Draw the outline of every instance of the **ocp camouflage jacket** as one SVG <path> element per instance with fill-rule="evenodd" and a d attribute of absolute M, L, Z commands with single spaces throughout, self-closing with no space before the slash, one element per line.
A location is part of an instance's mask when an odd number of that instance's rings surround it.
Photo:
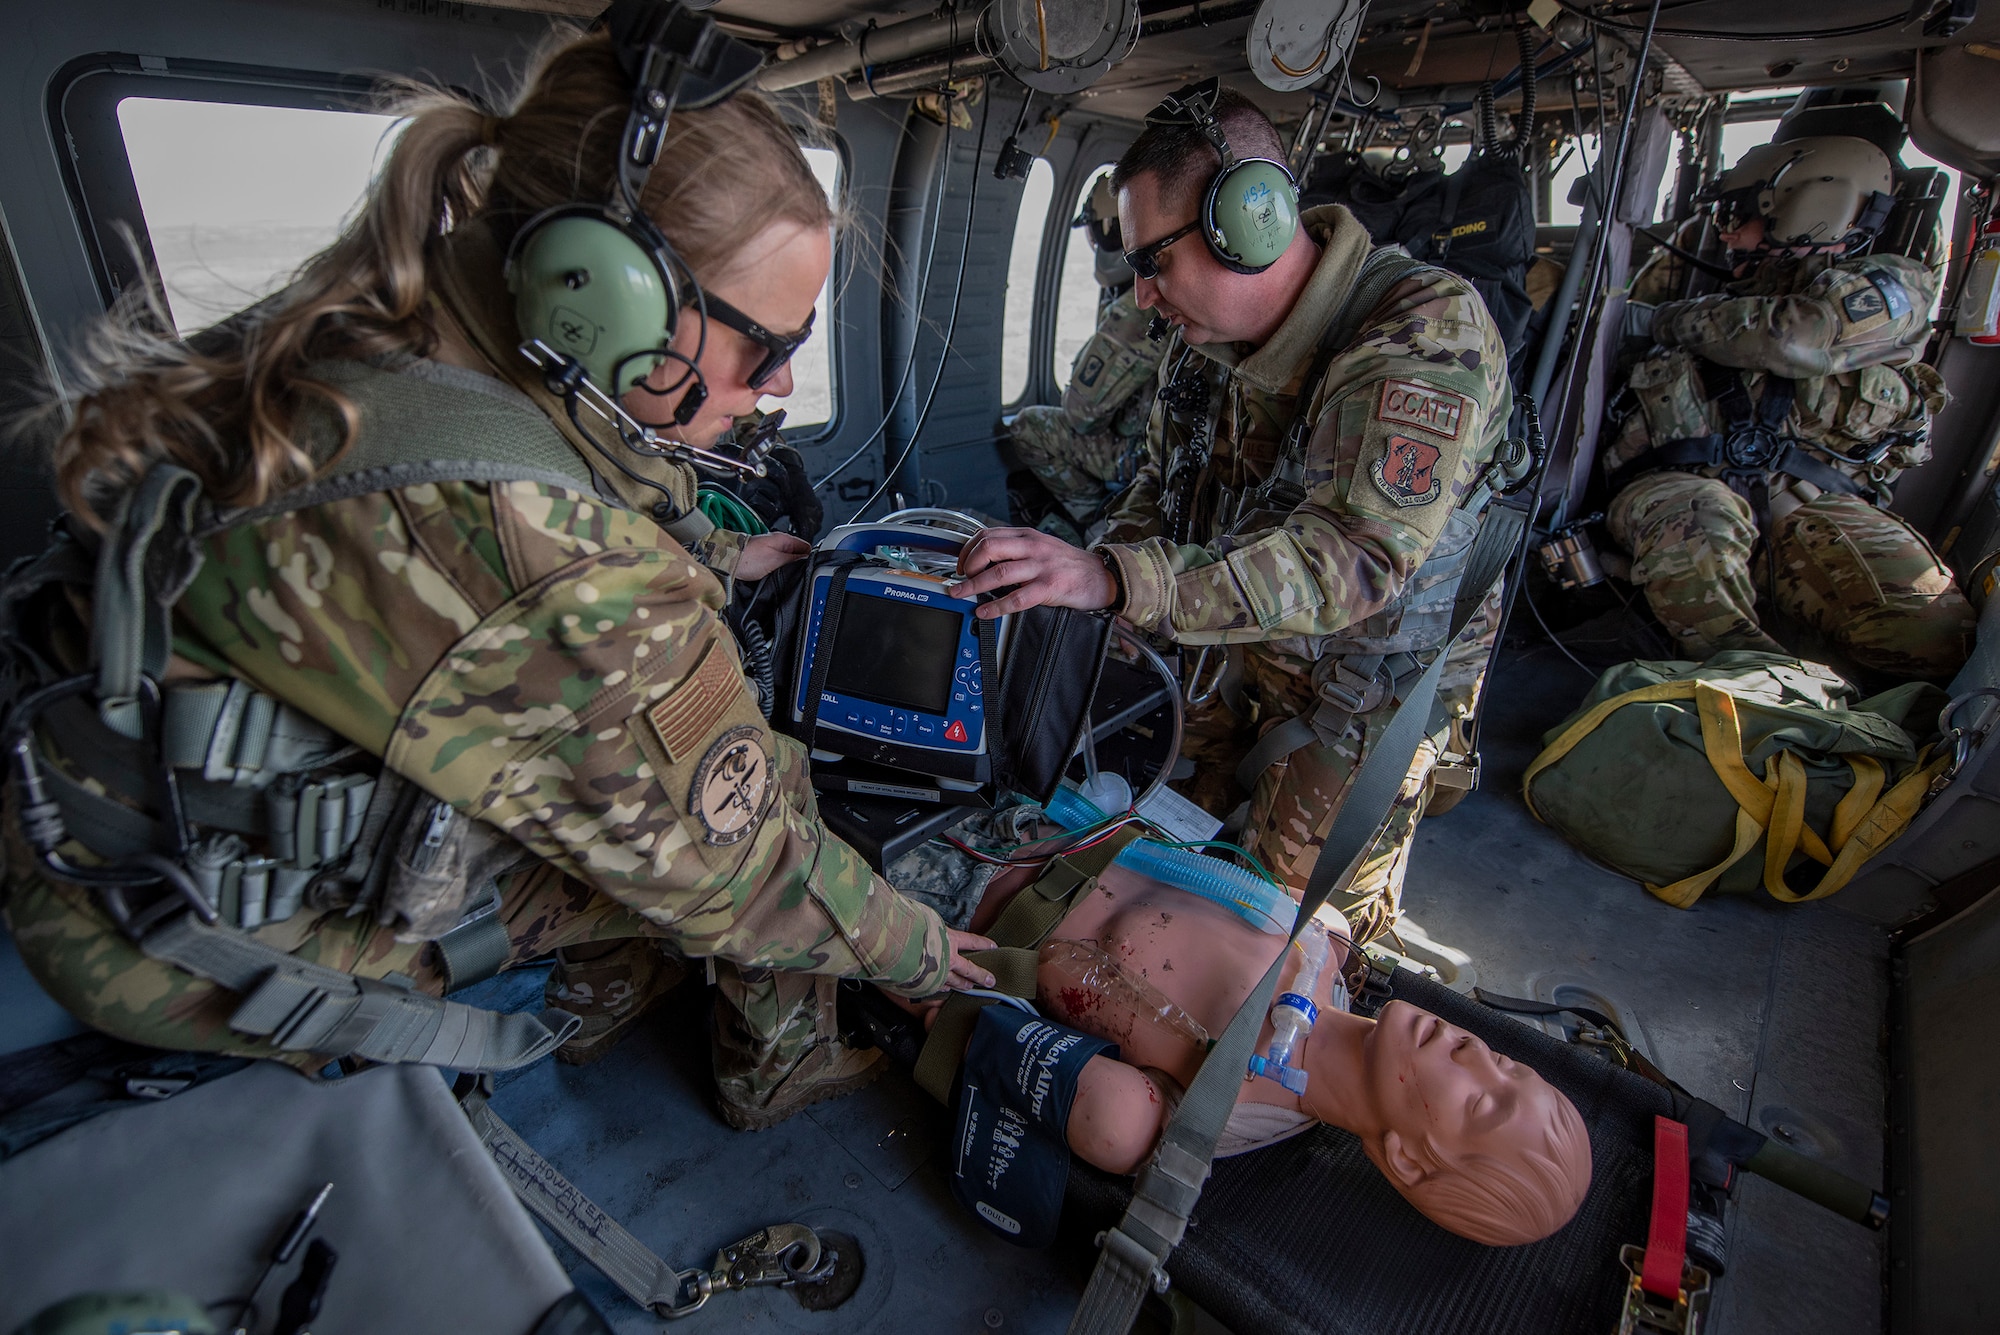
<path fill-rule="evenodd" d="M 1831 465 L 1860 479 L 1882 484 L 1930 457 L 1925 429 L 1947 400 L 1941 377 L 1917 358 L 1930 329 L 1929 313 L 1937 291 L 1937 277 L 1928 267 L 1900 255 L 1842 258 L 1814 257 L 1773 259 L 1723 293 L 1660 305 L 1652 323 L 1656 350 L 1634 367 L 1628 382 L 1634 402 L 1605 452 L 1605 467 L 1614 472 L 1659 443 L 1720 433 L 1724 424 L 1720 411 L 1703 393 L 1696 357 L 1739 370 L 1752 402 L 1759 400 L 1767 374 L 1793 378 L 1795 399 L 1784 431 Z M 1892 435 L 1900 438 L 1872 465 L 1852 461 Z"/>
<path fill-rule="evenodd" d="M 233 527 L 202 541 L 202 567 L 174 608 L 176 677 L 234 676 L 316 720 L 465 815 L 498 827 L 546 862 L 666 928 L 684 952 L 755 966 L 866 978 L 917 996 L 941 989 L 948 975 L 949 943 L 936 913 L 899 895 L 817 820 L 799 744 L 766 726 L 720 614 L 725 596 L 717 577 L 646 514 L 545 481 L 422 483 L 331 500 Z M 572 450 L 534 401 L 496 378 L 420 361 L 395 370 L 342 362 L 317 367 L 357 408 L 357 451 L 382 432 L 420 443 L 445 420 L 482 414 L 495 433 L 547 438 L 547 449 Z M 298 921 L 275 928 L 288 943 L 300 937 Z"/>
<path fill-rule="evenodd" d="M 1392 608 L 1471 494 L 1505 433 L 1510 403 L 1505 349 L 1484 304 L 1468 283 L 1441 270 L 1426 270 L 1397 283 L 1315 385 L 1306 386 L 1323 335 L 1338 317 L 1373 246 L 1364 228 L 1337 204 L 1308 211 L 1302 221 L 1324 248 L 1318 267 L 1288 317 L 1265 346 L 1173 344 L 1161 369 L 1162 387 L 1187 374 L 1220 400 L 1212 457 L 1195 489 L 1191 543 L 1175 545 L 1163 534 L 1160 509 L 1169 462 L 1186 429 L 1162 402 L 1155 410 L 1138 479 L 1119 501 L 1105 551 L 1116 563 L 1126 597 L 1120 612 L 1135 624 L 1187 644 L 1259 643 L 1297 672 L 1344 646 L 1335 637 L 1391 629 L 1370 621 Z M 1299 501 L 1226 522 L 1225 511 L 1272 474 L 1303 393 L 1310 406 Z"/>

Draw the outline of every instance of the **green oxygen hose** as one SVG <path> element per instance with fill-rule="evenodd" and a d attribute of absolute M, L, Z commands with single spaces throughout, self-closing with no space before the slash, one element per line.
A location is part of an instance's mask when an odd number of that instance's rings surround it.
<path fill-rule="evenodd" d="M 719 487 L 704 483 L 697 488 L 697 506 L 717 527 L 754 536 L 769 533 L 769 528 L 752 510 L 733 494 Z"/>

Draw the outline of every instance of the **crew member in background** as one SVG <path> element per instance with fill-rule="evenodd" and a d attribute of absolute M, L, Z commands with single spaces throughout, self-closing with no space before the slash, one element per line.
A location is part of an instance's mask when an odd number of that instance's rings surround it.
<path fill-rule="evenodd" d="M 1613 497 L 1607 527 L 1633 557 L 1632 577 L 1685 656 L 1699 660 L 1724 647 L 1783 651 L 1758 617 L 1760 589 L 1778 611 L 1808 625 L 1865 667 L 1909 677 L 1949 677 L 1968 653 L 1974 614 L 1944 565 L 1920 533 L 1882 506 L 1897 475 L 1929 458 L 1928 424 L 1947 399 L 1940 375 L 1920 359 L 1938 279 L 1926 265 L 1903 256 L 1859 254 L 1887 219 L 1894 188 L 1888 155 L 1863 138 L 1823 137 L 1759 146 L 1723 175 L 1716 187 L 1716 226 L 1739 277 L 1721 293 L 1637 309 L 1627 326 L 1650 337 L 1655 349 L 1631 371 L 1604 457 Z"/>
<path fill-rule="evenodd" d="M 762 1128 L 877 1075 L 882 1054 L 841 1044 L 831 1008 L 835 977 L 868 978 L 909 996 L 991 981 L 930 909 L 902 897 L 819 822 L 801 745 L 769 731 L 723 623 L 721 574 L 756 580 L 807 549 L 803 538 L 716 533 L 696 509 L 690 470 L 581 433 L 525 357 L 502 257 L 523 222 L 570 203 L 610 197 L 642 52 L 596 34 L 545 51 L 504 115 L 442 90 L 412 96 L 392 152 L 349 229 L 281 294 L 191 345 L 110 324 L 89 345 L 53 464 L 73 526 L 120 535 L 154 475 L 193 477 L 211 507 L 253 507 L 236 526 L 189 538 L 192 565 L 158 649 L 166 725 L 115 736 L 93 707 L 44 712 L 37 723 L 71 838 L 41 861 L 27 847 L 66 827 L 48 803 L 9 802 L 6 918 L 27 967 L 58 1002 L 95 1027 L 155 1047 L 236 1052 L 319 1067 L 335 1057 L 501 1070 L 534 1057 L 582 1020 L 564 1055 L 587 1061 L 608 1047 L 663 987 L 660 949 L 711 962 L 716 983 L 714 1063 L 722 1115 L 738 1128 Z M 649 178 L 631 194 L 685 266 L 673 352 L 641 381 L 614 380 L 624 410 L 691 446 L 710 446 L 764 394 L 782 398 L 830 262 L 832 214 L 790 128 L 758 93 L 674 113 Z M 466 967 L 426 942 L 452 936 L 472 893 L 471 861 L 499 880 L 480 973 L 557 952 L 547 1025 L 433 1001 Z M 98 636 L 59 600 L 52 616 L 22 624 L 24 670 L 79 673 L 139 635 Z M 266 505 L 352 462 L 455 459 L 486 463 L 486 480 L 311 488 L 312 500 Z M 94 861 L 150 857 L 145 883 L 174 913 L 141 930 L 85 885 Z M 167 845 L 144 812 L 155 764 L 176 765 L 198 837 L 181 869 L 149 851 Z M 379 766 L 378 792 L 406 779 L 415 817 L 367 839 L 357 818 Z M 385 859 L 403 898 L 340 879 L 354 849 Z M 192 913 L 166 886 L 188 882 L 217 888 L 207 914 Z M 470 1054 L 495 1034 L 520 1040 L 487 1066 Z M 508 480 L 523 455 L 540 461 L 535 480 Z M 170 753 L 129 760 L 134 737 Z"/>
<path fill-rule="evenodd" d="M 1150 317 L 1133 297 L 1134 274 L 1124 260 L 1122 236 L 1108 174 L 1099 177 L 1074 225 L 1084 228 L 1094 252 L 1094 274 L 1101 290 L 1097 328 L 1075 356 L 1061 406 L 1035 405 L 1020 410 L 1010 427 L 1016 454 L 1058 502 L 1081 534 L 1098 520 L 1107 502 L 1133 480 L 1157 389 L 1157 370 L 1166 342 L 1147 338 Z"/>
<path fill-rule="evenodd" d="M 1174 326 L 1144 459 L 1101 547 L 1087 552 L 1031 530 L 988 530 L 966 549 L 967 593 L 1016 588 L 981 611 L 1010 612 L 1041 603 L 1114 610 L 1140 628 L 1179 643 L 1194 698 L 1185 751 L 1196 763 L 1188 794 L 1217 815 L 1238 807 L 1245 845 L 1294 889 L 1302 887 L 1354 773 L 1392 714 L 1401 692 L 1442 643 L 1511 403 L 1504 346 L 1485 307 L 1467 281 L 1373 246 L 1365 229 L 1339 205 L 1310 210 L 1296 221 L 1278 133 L 1251 102 L 1212 83 L 1185 88 L 1159 106 L 1112 175 L 1139 301 Z M 1348 910 L 1360 940 L 1381 933 L 1396 914 L 1410 836 L 1425 801 L 1437 749 L 1421 750 L 1394 812 L 1350 890 L 1368 900 Z M 1457 646 L 1474 665 L 1482 652 L 1475 623 Z"/>

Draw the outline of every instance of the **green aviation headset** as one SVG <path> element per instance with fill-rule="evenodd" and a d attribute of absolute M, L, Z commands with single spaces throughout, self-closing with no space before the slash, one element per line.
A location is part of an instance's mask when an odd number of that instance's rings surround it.
<path fill-rule="evenodd" d="M 703 108 L 724 100 L 755 76 L 763 57 L 673 0 L 617 0 L 604 15 L 618 60 L 633 84 L 632 104 L 619 143 L 618 175 L 612 197 L 606 203 L 574 202 L 546 210 L 523 223 L 509 247 L 504 269 L 522 339 L 521 352 L 544 372 L 550 392 L 563 398 L 574 421 L 581 403 L 612 423 L 624 444 L 644 454 L 694 457 L 706 464 L 763 474 L 762 460 L 742 460 L 665 439 L 625 414 L 618 399 L 668 361 L 680 361 L 687 370 L 664 390 L 647 390 L 665 397 L 685 390 L 673 416 L 680 426 L 692 421 L 708 397 L 700 366 L 709 318 L 737 330 L 764 348 L 767 356 L 749 380 L 754 388 L 769 379 L 811 331 L 777 335 L 703 290 L 662 231 L 639 205 L 643 189 L 661 150 L 669 119 L 675 107 Z M 670 350 L 683 309 L 690 305 L 702 315 L 702 338 L 691 358 Z"/>
<path fill-rule="evenodd" d="M 1138 276 L 1150 278 L 1158 273 L 1157 254 L 1172 242 L 1198 228 L 1210 252 L 1224 267 L 1241 274 L 1259 274 L 1273 265 L 1289 246 L 1299 226 L 1297 183 L 1285 164 L 1268 158 L 1236 158 L 1214 110 L 1220 91 L 1220 79 L 1212 78 L 1186 86 L 1165 98 L 1145 117 L 1148 124 L 1195 126 L 1210 140 L 1221 163 L 1206 188 L 1199 218 L 1179 230 L 1125 256 Z"/>

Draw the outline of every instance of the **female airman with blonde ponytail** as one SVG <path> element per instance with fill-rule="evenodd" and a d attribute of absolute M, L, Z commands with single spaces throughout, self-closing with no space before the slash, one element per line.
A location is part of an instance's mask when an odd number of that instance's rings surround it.
<path fill-rule="evenodd" d="M 176 872 L 156 850 L 121 852 L 107 833 L 150 805 L 94 771 L 93 712 L 50 708 L 36 732 L 61 826 L 17 794 L 9 813 L 9 921 L 28 966 L 55 998 L 91 1025 L 148 1045 L 272 1056 L 313 1067 L 332 1057 L 442 1061 L 444 1037 L 471 1044 L 492 1018 L 427 999 L 492 968 L 556 952 L 544 1025 L 566 1059 L 591 1060 L 696 956 L 715 961 L 716 1066 L 722 1111 L 738 1127 L 762 1127 L 873 1077 L 880 1054 L 843 1047 L 829 1018 L 834 979 L 860 977 L 913 996 L 992 981 L 959 952 L 978 945 L 890 887 L 819 823 L 800 745 L 769 730 L 724 624 L 722 576 L 757 579 L 805 550 L 798 538 L 713 532 L 695 507 L 687 466 L 633 449 L 559 397 L 521 351 L 506 260 L 521 225 L 559 205 L 613 198 L 617 149 L 634 92 L 607 34 L 557 41 L 537 59 L 502 112 L 437 89 L 401 89 L 402 128 L 361 209 L 342 235 L 277 295 L 187 342 L 168 336 L 143 308 L 113 313 L 77 354 L 53 465 L 77 545 L 119 540 L 149 477 L 198 479 L 197 568 L 174 602 L 157 740 L 179 775 L 193 839 Z M 770 330 L 805 329 L 830 266 L 833 214 L 785 120 L 760 94 L 742 91 L 704 108 L 675 110 L 638 204 L 685 266 L 681 315 L 656 369 L 617 400 L 632 421 L 687 446 L 711 447 L 761 396 L 791 393 L 791 371 L 702 301 Z M 80 675 L 93 670 L 92 611 L 75 596 L 32 631 L 40 659 Z M 154 870 L 122 903 L 199 891 L 212 908 L 122 931 L 103 886 L 120 867 Z M 128 812 L 93 824 L 85 811 L 99 787 Z M 277 1006 L 278 981 L 307 999 Z"/>

